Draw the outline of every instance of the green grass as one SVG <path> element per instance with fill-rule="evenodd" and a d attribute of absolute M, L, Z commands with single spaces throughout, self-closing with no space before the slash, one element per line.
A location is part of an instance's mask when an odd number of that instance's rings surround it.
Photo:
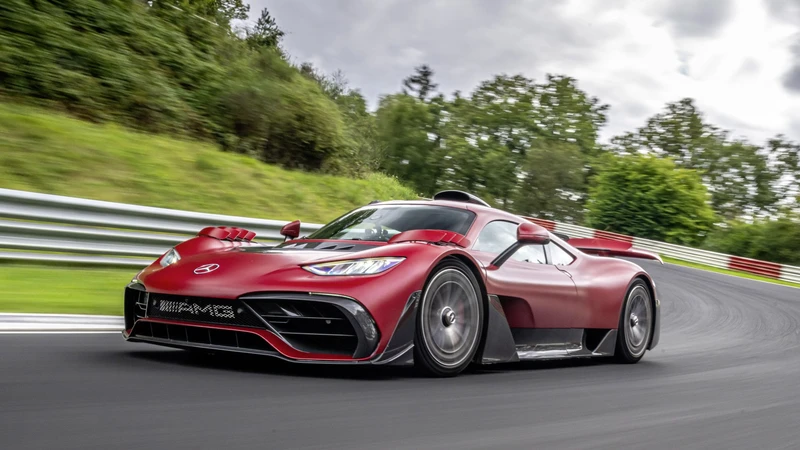
<path fill-rule="evenodd" d="M 685 261 L 668 257 L 662 256 L 663 261 L 666 263 L 674 264 L 697 269 L 745 278 L 755 280 L 768 282 L 783 285 L 794 287 L 800 287 L 800 284 L 790 282 L 757 275 L 741 271 L 717 268 L 711 266 L 695 263 Z"/>
<path fill-rule="evenodd" d="M 376 199 L 384 200 L 418 198 L 414 192 L 388 176 L 377 174 L 358 180 L 282 169 L 243 155 L 225 153 L 209 143 L 135 132 L 114 124 L 93 124 L 39 108 L 0 102 L 0 187 L 110 201 L 205 212 L 284 220 L 299 220 L 315 223 L 324 223 L 355 207 Z"/>
<path fill-rule="evenodd" d="M 138 271 L 134 268 L 123 269 L 71 268 L 66 267 L 23 265 L 5 265 L 0 265 L 0 311 L 7 312 L 122 315 L 122 297 L 124 287 Z"/>

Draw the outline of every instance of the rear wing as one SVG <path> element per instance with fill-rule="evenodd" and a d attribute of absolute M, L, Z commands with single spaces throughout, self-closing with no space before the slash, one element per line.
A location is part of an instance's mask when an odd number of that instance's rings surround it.
<path fill-rule="evenodd" d="M 638 258 L 655 260 L 663 264 L 662 258 L 656 253 L 639 249 L 634 249 L 632 243 L 621 241 L 607 239 L 589 238 L 572 238 L 567 241 L 570 245 L 586 253 L 602 256 L 616 256 Z"/>

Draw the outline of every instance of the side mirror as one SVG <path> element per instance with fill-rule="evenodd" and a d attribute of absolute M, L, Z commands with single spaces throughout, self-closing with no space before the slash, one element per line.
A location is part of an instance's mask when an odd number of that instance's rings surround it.
<path fill-rule="evenodd" d="M 550 236 L 547 230 L 541 226 L 531 222 L 522 222 L 517 229 L 517 242 L 521 244 L 538 244 L 545 245 L 550 242 Z"/>
<path fill-rule="evenodd" d="M 280 233 L 283 236 L 287 239 L 293 239 L 298 237 L 300 233 L 300 227 L 301 223 L 298 219 L 294 221 L 290 222 L 285 225 L 281 228 Z"/>

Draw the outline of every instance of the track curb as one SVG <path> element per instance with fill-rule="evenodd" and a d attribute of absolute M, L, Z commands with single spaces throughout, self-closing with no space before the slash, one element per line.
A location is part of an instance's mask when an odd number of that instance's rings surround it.
<path fill-rule="evenodd" d="M 122 331 L 124 326 L 123 316 L 64 314 L 39 314 L 17 313 L 0 313 L 0 332 L 73 332 Z"/>

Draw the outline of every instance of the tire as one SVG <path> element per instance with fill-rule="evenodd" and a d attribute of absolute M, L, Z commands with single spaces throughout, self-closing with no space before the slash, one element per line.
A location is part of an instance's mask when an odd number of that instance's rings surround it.
<path fill-rule="evenodd" d="M 619 362 L 630 364 L 638 362 L 644 356 L 652 336 L 654 319 L 653 304 L 649 290 L 643 280 L 637 279 L 631 285 L 627 292 L 620 317 L 614 358 Z"/>
<path fill-rule="evenodd" d="M 417 314 L 414 341 L 414 359 L 416 368 L 426 375 L 440 377 L 454 376 L 462 372 L 472 361 L 481 341 L 486 303 L 483 298 L 478 282 L 471 270 L 463 263 L 457 260 L 448 259 L 435 266 L 423 290 Z"/>

